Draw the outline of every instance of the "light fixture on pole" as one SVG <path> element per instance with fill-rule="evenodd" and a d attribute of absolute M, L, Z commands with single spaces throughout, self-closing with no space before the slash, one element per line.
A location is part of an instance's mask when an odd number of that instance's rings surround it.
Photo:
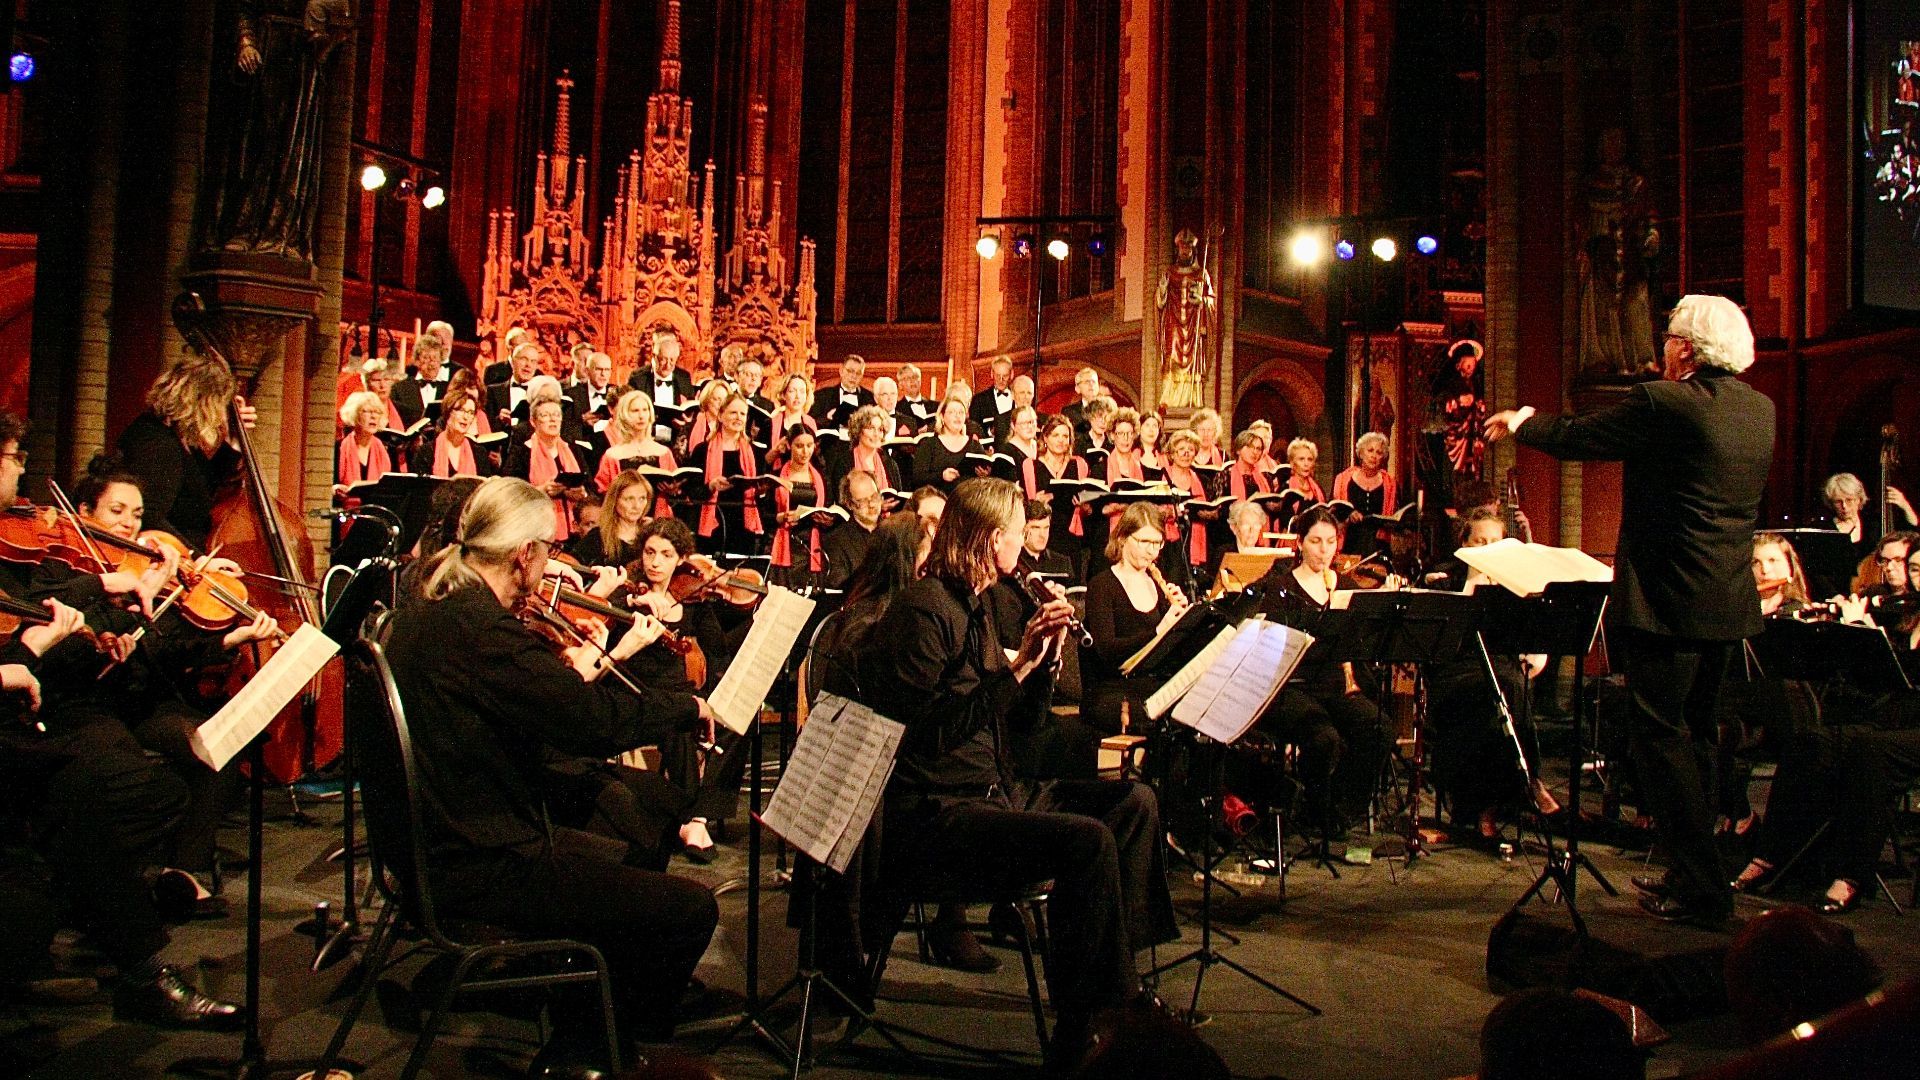
<path fill-rule="evenodd" d="M 1396 243 L 1392 238 L 1383 236 L 1374 240 L 1371 246 L 1372 253 L 1383 262 L 1390 262 L 1398 255 L 1398 248 Z"/>
<path fill-rule="evenodd" d="M 1003 251 L 1002 236 L 1009 238 L 1004 246 L 1016 258 L 1033 258 L 1041 246 L 1056 263 L 1063 263 L 1071 256 L 1083 230 L 1089 230 L 1084 241 L 1086 255 L 1097 259 L 1109 253 L 1109 238 L 1117 219 L 1114 215 L 1043 214 L 987 217 L 976 218 L 976 225 L 982 230 L 974 245 L 976 253 L 983 259 L 992 259 Z M 1037 386 L 1040 380 L 1044 334 L 1043 272 L 1036 265 L 1028 277 L 1031 308 L 1033 319 L 1032 376 Z"/>
<path fill-rule="evenodd" d="M 1318 265 L 1326 256 L 1326 244 L 1322 231 L 1316 228 L 1301 230 L 1295 233 L 1288 245 L 1289 256 L 1296 265 L 1303 267 Z"/>
<path fill-rule="evenodd" d="M 1065 262 L 1071 252 L 1071 247 L 1065 238 L 1057 236 L 1048 241 L 1046 247 L 1047 253 L 1057 261 Z"/>
<path fill-rule="evenodd" d="M 980 235 L 974 246 L 979 257 L 985 260 L 991 260 L 997 257 L 1000 251 L 1000 239 L 997 231 L 989 230 Z"/>
<path fill-rule="evenodd" d="M 361 170 L 359 181 L 363 190 L 369 192 L 377 191 L 384 187 L 388 180 L 388 175 L 385 169 L 378 163 L 369 163 Z"/>

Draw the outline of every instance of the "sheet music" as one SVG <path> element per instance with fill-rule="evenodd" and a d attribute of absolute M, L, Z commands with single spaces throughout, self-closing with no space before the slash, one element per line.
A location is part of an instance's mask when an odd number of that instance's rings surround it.
<path fill-rule="evenodd" d="M 194 754 L 217 772 L 263 731 L 339 650 L 339 644 L 310 623 L 302 625 L 217 713 L 199 726 L 189 739 Z"/>
<path fill-rule="evenodd" d="M 720 722 L 736 734 L 744 734 L 753 722 L 811 615 L 816 602 L 779 586 L 769 586 L 765 597 L 754 613 L 752 624 L 742 646 L 707 700 Z"/>
<path fill-rule="evenodd" d="M 763 824 L 807 855 L 837 872 L 845 871 L 876 810 L 905 728 L 861 705 L 833 695 L 823 695 L 812 710 L 765 812 L 760 816 Z"/>
<path fill-rule="evenodd" d="M 1242 622 L 1235 636 L 1176 706 L 1173 711 L 1175 721 L 1191 727 L 1197 727 L 1199 722 L 1239 665 L 1254 647 L 1256 634 L 1249 631 L 1265 620 L 1254 618 Z"/>
<path fill-rule="evenodd" d="M 1191 689 L 1236 636 L 1238 628 L 1229 626 L 1221 629 L 1214 639 L 1146 700 L 1145 707 L 1149 719 L 1159 720 Z"/>
<path fill-rule="evenodd" d="M 1521 597 L 1539 595 L 1549 584 L 1569 581 L 1612 582 L 1613 569 L 1577 548 L 1560 548 L 1522 542 L 1510 537 L 1482 547 L 1457 549 L 1454 554 L 1463 562 Z"/>
<path fill-rule="evenodd" d="M 1314 640 L 1310 634 L 1284 624 L 1263 622 L 1244 635 L 1253 638 L 1254 644 L 1195 726 L 1201 733 L 1223 744 L 1234 743 L 1250 728 L 1288 679 Z"/>

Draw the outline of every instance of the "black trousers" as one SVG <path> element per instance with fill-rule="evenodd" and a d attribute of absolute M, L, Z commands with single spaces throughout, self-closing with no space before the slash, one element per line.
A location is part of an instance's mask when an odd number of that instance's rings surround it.
<path fill-rule="evenodd" d="M 536 859 L 507 856 L 447 871 L 436 880 L 437 899 L 446 913 L 476 919 L 532 935 L 572 938 L 598 947 L 608 961 L 622 1034 L 656 1041 L 672 1036 L 674 1010 L 712 936 L 719 915 L 711 890 L 690 880 L 628 866 L 599 854 L 618 845 L 565 843 L 568 830 L 557 830 L 556 851 Z M 556 1027 L 590 1027 L 599 1023 L 593 1007 L 554 1008 Z"/>
<path fill-rule="evenodd" d="M 1799 731 L 1785 745 L 1770 795 L 1758 856 L 1777 866 L 1785 865 L 1827 829 L 1819 867 L 1822 876 L 1849 880 L 1858 886 L 1872 881 L 1884 843 L 1893 830 L 1894 810 L 1900 796 L 1920 773 L 1920 728 L 1882 729 L 1863 724 Z"/>
<path fill-rule="evenodd" d="M 1432 754 L 1435 786 L 1449 797 L 1453 823 L 1471 826 L 1483 810 L 1507 806 L 1525 794 L 1514 740 L 1505 731 L 1485 666 L 1474 647 L 1471 660 L 1459 659 L 1431 666 L 1428 676 L 1428 723 L 1426 734 Z M 1529 767 L 1538 770 L 1539 752 L 1522 711 L 1525 674 L 1514 659 L 1505 655 L 1492 657 L 1501 688 L 1521 730 Z"/>
<path fill-rule="evenodd" d="M 1059 781 L 1038 786 L 1020 809 L 1001 799 L 947 797 L 903 800 L 889 808 L 884 827 L 884 878 L 893 897 L 967 901 L 996 898 L 1048 880 L 1055 882 L 1049 902 L 1050 953 L 1046 977 L 1062 1029 L 1081 1032 L 1096 1011 L 1128 1002 L 1140 989 L 1134 951 L 1178 937 L 1166 883 L 1157 804 L 1150 789 L 1130 781 Z"/>
<path fill-rule="evenodd" d="M 1282 689 L 1257 726 L 1277 742 L 1299 746 L 1299 768 L 1313 819 L 1323 830 L 1334 834 L 1364 816 L 1376 781 L 1391 746 L 1378 706 L 1364 695 L 1309 691 L 1292 684 Z"/>
<path fill-rule="evenodd" d="M 234 804 L 244 782 L 238 755 L 217 773 L 195 755 L 189 739 L 208 715 L 180 701 L 163 701 L 143 720 L 132 726 L 132 733 L 141 746 L 161 754 L 189 792 L 189 803 L 164 861 L 168 865 L 202 874 L 214 870 L 219 828 L 228 808 Z"/>
<path fill-rule="evenodd" d="M 1738 642 L 1689 640 L 1630 630 L 1617 636 L 1628 698 L 1629 736 L 1643 803 L 1654 819 L 1658 838 L 1670 857 L 1670 883 L 1677 897 L 1707 912 L 1731 911 L 1732 895 L 1712 837 L 1717 803 L 1707 783 L 1709 757 L 1718 742 L 1716 708 L 1729 660 Z"/>
<path fill-rule="evenodd" d="M 644 869 L 664 872 L 673 853 L 679 849 L 678 827 L 686 818 L 687 798 L 678 786 L 657 771 L 643 770 L 594 759 L 556 758 L 545 766 L 543 791 L 554 823 L 611 839 L 627 845 L 624 864 Z"/>

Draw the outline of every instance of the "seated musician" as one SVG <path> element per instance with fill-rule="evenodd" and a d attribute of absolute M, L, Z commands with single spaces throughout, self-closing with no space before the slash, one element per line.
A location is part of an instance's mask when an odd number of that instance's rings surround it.
<path fill-rule="evenodd" d="M 410 465 L 414 473 L 442 478 L 461 476 L 491 476 L 495 470 L 493 456 L 472 441 L 482 416 L 477 395 L 464 387 L 450 391 L 442 400 L 437 437 L 416 447 Z"/>
<path fill-rule="evenodd" d="M 1133 953 L 1176 936 L 1161 858 L 1162 840 L 1152 791 L 1131 781 L 1058 781 L 1022 790 L 1007 769 L 1004 729 L 1007 716 L 1024 699 L 1047 692 L 1072 606 L 1060 599 L 1042 606 L 1028 623 L 1010 660 L 983 593 L 1016 565 L 1025 525 L 1024 504 L 1015 485 L 996 479 L 969 479 L 956 486 L 919 578 L 894 598 L 857 650 L 860 697 L 878 712 L 907 726 L 884 797 L 880 878 L 899 903 L 911 895 L 958 899 L 1009 892 L 1051 879 L 1049 984 L 1058 1018 L 1048 1064 L 1069 1069 L 1084 1055 L 1089 1020 L 1095 1012 L 1142 996 Z"/>
<path fill-rule="evenodd" d="M 552 503 L 556 541 L 565 542 L 577 532 L 577 507 L 589 499 L 584 481 L 569 483 L 561 481 L 563 474 L 579 475 L 582 471 L 573 447 L 562 437 L 562 405 L 556 396 L 539 400 L 528 412 L 531 435 L 512 441 L 504 474 L 527 482 L 547 493 Z"/>
<path fill-rule="evenodd" d="M 1299 764 L 1314 822 L 1330 843 L 1343 838 L 1350 823 L 1363 818 L 1377 778 L 1391 745 L 1378 706 L 1366 695 L 1351 664 L 1318 658 L 1311 647 L 1278 697 L 1258 724 L 1278 742 L 1300 747 Z M 1323 508 L 1308 511 L 1293 523 L 1301 545 L 1297 562 L 1276 564 L 1263 580 L 1257 610 L 1272 620 L 1313 632 L 1336 590 L 1355 589 L 1357 582 L 1337 574 L 1330 565 L 1339 548 L 1339 530 L 1331 515 Z"/>
<path fill-rule="evenodd" d="M 871 538 L 881 519 L 884 503 L 878 484 L 869 472 L 854 470 L 841 479 L 838 490 L 839 504 L 849 512 L 850 520 L 837 524 L 826 534 L 822 546 L 825 569 L 824 585 L 829 588 L 842 588 L 865 557 Z"/>
<path fill-rule="evenodd" d="M 340 419 L 349 430 L 336 447 L 336 466 L 334 490 L 336 497 L 344 496 L 352 484 L 377 480 L 393 470 L 388 450 L 377 434 L 387 427 L 386 411 L 377 397 L 370 391 L 359 391 L 350 395 L 340 411 Z"/>
<path fill-rule="evenodd" d="M 916 484 L 932 486 L 950 492 L 958 482 L 974 474 L 974 468 L 964 461 L 965 455 L 983 453 L 981 445 L 970 433 L 968 427 L 968 404 L 951 393 L 942 403 L 937 414 L 934 437 L 920 441 L 913 455 L 912 475 Z"/>
<path fill-rule="evenodd" d="M 423 862 L 442 914 L 492 923 L 530 935 L 575 938 L 597 946 L 609 961 L 622 1039 L 670 1037 L 676 1008 L 718 920 L 710 890 L 690 881 L 625 865 L 604 841 L 550 826 L 536 794 L 544 781 L 542 749 L 603 759 L 712 719 L 704 700 L 659 686 L 637 696 L 605 672 L 657 641 L 663 626 L 644 612 L 604 653 L 588 644 L 558 652 L 512 614 L 538 588 L 556 537 L 550 497 L 519 479 L 495 477 L 484 482 L 463 509 L 457 541 L 428 558 L 423 597 L 394 613 L 387 650 L 422 769 L 419 804 L 425 812 Z M 604 1069 L 598 1015 L 589 993 L 580 1001 L 553 1004 L 554 1035 L 534 1064 L 543 1069 L 589 1064 Z"/>
<path fill-rule="evenodd" d="M 1120 514 L 1104 552 L 1111 565 L 1091 577 L 1087 586 L 1085 624 L 1093 639 L 1093 648 L 1080 653 L 1083 688 L 1081 719 L 1095 731 L 1110 734 L 1122 731 L 1122 710 L 1127 708 L 1133 728 L 1146 726 L 1145 701 L 1163 680 L 1121 674 L 1120 667 L 1126 660 L 1179 620 L 1188 608 L 1187 599 L 1165 583 L 1156 566 L 1165 540 L 1158 506 L 1134 502 Z"/>
<path fill-rule="evenodd" d="M 1749 755 L 1755 752 L 1779 755 L 1800 730 L 1817 723 L 1819 709 L 1813 689 L 1799 680 L 1788 680 L 1753 669 L 1753 665 L 1735 665 L 1722 689 L 1719 738 L 1715 747 L 1715 771 L 1719 812 L 1716 831 L 1746 835 L 1756 822 L 1748 794 L 1753 767 Z M 1762 615 L 1772 618 L 1792 617 L 1807 608 L 1807 580 L 1797 552 L 1785 535 L 1760 531 L 1753 536 L 1751 569 L 1759 592 Z"/>
<path fill-rule="evenodd" d="M 710 554 L 724 553 L 758 554 L 766 535 L 757 495 L 747 486 L 735 491 L 734 478 L 754 478 L 764 471 L 759 451 L 752 442 L 747 430 L 749 410 L 746 400 L 735 393 L 723 400 L 718 411 L 718 425 L 711 437 L 690 447 L 688 461 L 702 467 L 708 494 L 699 511 L 698 534 L 702 550 Z"/>
<path fill-rule="evenodd" d="M 813 464 L 817 441 L 812 428 L 798 427 L 787 437 L 785 458 L 780 459 L 773 475 L 778 484 L 773 493 L 777 524 L 771 546 L 772 575 L 777 583 L 790 588 L 815 584 L 826 571 L 825 531 L 819 523 L 802 518 L 809 510 L 827 505 L 829 490 L 821 470 Z"/>
<path fill-rule="evenodd" d="M 642 475 L 630 470 L 622 470 L 615 473 L 603 499 L 601 515 L 593 528 L 583 531 L 569 548 L 568 554 L 583 565 L 625 567 L 639 557 L 642 527 L 648 522 L 655 500 L 651 484 Z"/>
<path fill-rule="evenodd" d="M 1253 582 L 1241 580 L 1232 573 L 1221 569 L 1227 553 L 1271 552 L 1275 550 L 1266 540 L 1269 519 L 1266 510 L 1258 504 L 1242 500 L 1230 503 L 1224 514 L 1224 521 L 1232 540 L 1231 545 L 1219 545 L 1208 572 L 1215 584 L 1215 590 L 1223 593 L 1240 592 Z"/>
<path fill-rule="evenodd" d="M 1863 565 L 1863 573 L 1853 582 L 1852 596 L 1869 601 L 1882 597 L 1904 595 L 1913 589 L 1913 583 L 1906 571 L 1906 561 L 1920 540 L 1920 532 L 1894 531 L 1883 536 L 1874 544 L 1873 553 Z M 1885 623 L 1876 616 L 1874 622 Z"/>

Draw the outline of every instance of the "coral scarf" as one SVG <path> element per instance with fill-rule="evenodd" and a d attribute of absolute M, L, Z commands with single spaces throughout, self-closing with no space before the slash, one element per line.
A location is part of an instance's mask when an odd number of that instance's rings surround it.
<path fill-rule="evenodd" d="M 392 470 L 390 457 L 384 443 L 376 437 L 373 441 L 366 465 L 361 466 L 355 435 L 349 434 L 340 442 L 338 453 L 339 460 L 336 479 L 339 484 L 349 486 L 357 482 L 377 480 Z"/>
<path fill-rule="evenodd" d="M 450 447 L 446 435 L 443 431 L 435 440 L 432 471 L 433 477 L 478 476 L 473 443 L 470 438 L 463 440 L 457 452 Z"/>
<path fill-rule="evenodd" d="M 713 483 L 722 477 L 721 466 L 724 454 L 720 446 L 721 436 L 717 435 L 705 443 L 704 478 L 709 487 L 709 495 L 700 512 L 698 533 L 702 536 L 711 536 L 718 524 L 718 508 L 719 492 L 712 489 Z M 742 476 L 751 478 L 757 475 L 757 465 L 750 440 L 743 433 L 739 438 L 738 454 Z M 757 535 L 763 531 L 756 499 L 749 497 L 743 503 L 743 520 L 748 531 Z"/>
<path fill-rule="evenodd" d="M 1169 463 L 1166 468 L 1168 484 L 1176 490 L 1185 492 L 1192 498 L 1207 498 L 1208 494 L 1202 475 L 1198 470 L 1188 469 L 1186 479 L 1177 478 L 1175 474 L 1179 467 Z M 1208 556 L 1206 523 L 1196 521 L 1191 523 L 1188 548 L 1190 565 L 1205 566 Z M 1176 515 L 1167 519 L 1164 532 L 1165 538 L 1171 544 L 1181 539 L 1181 526 Z"/>
<path fill-rule="evenodd" d="M 782 520 L 772 542 L 772 565 L 786 567 L 792 565 L 792 547 L 791 534 L 794 524 Z M 811 526 L 811 541 L 809 559 L 809 571 L 817 573 L 824 569 L 824 554 L 821 529 Z M 822 503 L 828 495 L 822 474 L 809 463 L 807 470 L 809 482 L 813 485 L 816 503 Z M 792 509 L 790 490 L 783 484 L 773 491 L 776 511 L 783 516 Z"/>
<path fill-rule="evenodd" d="M 537 436 L 528 439 L 525 444 L 529 451 L 528 481 L 537 488 L 552 482 L 562 472 L 579 472 L 578 461 L 564 440 L 557 442 L 556 452 L 550 455 L 539 446 L 539 440 Z M 553 499 L 556 525 L 555 541 L 565 540 L 572 535 L 573 511 L 570 503 L 561 497 Z"/>

